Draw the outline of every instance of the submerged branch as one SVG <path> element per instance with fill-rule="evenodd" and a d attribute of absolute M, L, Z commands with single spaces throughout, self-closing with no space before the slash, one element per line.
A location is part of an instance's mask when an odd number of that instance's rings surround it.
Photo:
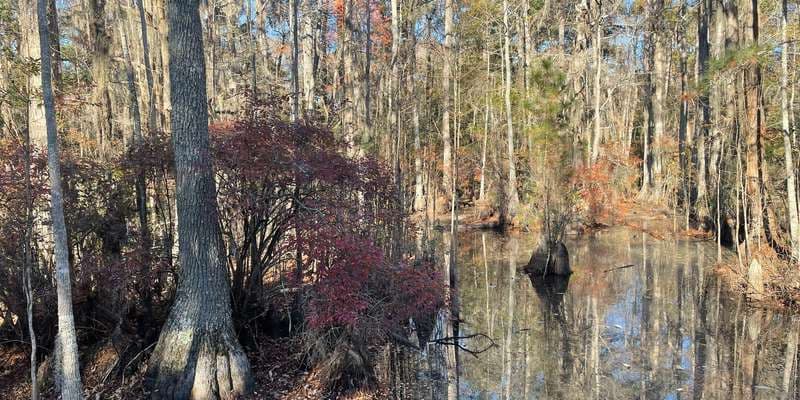
<path fill-rule="evenodd" d="M 497 346 L 494 340 L 489 336 L 482 333 L 473 334 L 464 336 L 445 337 L 439 339 L 429 340 L 428 343 L 433 343 L 441 345 L 454 346 L 477 358 L 477 355 L 487 351 Z M 487 346 L 479 350 L 472 350 L 465 347 L 460 344 L 460 340 L 471 339 L 477 337 L 484 338 L 491 343 Z"/>

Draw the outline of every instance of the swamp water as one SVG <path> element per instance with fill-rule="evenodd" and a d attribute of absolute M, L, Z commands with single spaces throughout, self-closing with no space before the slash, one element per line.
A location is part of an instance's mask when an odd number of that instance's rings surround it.
<path fill-rule="evenodd" d="M 458 292 L 460 297 L 460 326 L 461 346 L 472 351 L 488 350 L 473 355 L 463 350 L 458 351 L 458 399 L 799 399 L 797 367 L 799 319 L 779 313 L 749 308 L 739 297 L 726 293 L 714 275 L 709 274 L 717 256 L 714 244 L 683 241 L 659 241 L 641 233 L 622 228 L 616 228 L 567 241 L 574 274 L 567 280 L 542 282 L 523 273 L 518 267 L 527 263 L 536 244 L 535 235 L 504 236 L 486 232 L 460 232 L 457 239 Z M 426 353 L 395 351 L 395 395 L 403 399 L 454 399 L 455 383 L 446 377 L 456 375 L 442 345 L 428 343 Z M 443 320 L 439 317 L 431 339 L 446 337 Z"/>

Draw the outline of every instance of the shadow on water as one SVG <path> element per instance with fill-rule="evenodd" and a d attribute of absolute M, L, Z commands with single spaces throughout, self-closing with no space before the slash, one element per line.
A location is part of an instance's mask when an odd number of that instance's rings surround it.
<path fill-rule="evenodd" d="M 462 351 L 458 370 L 459 398 L 471 399 L 798 399 L 800 377 L 797 372 L 799 320 L 788 315 L 748 308 L 740 297 L 724 292 L 716 278 L 708 273 L 717 254 L 714 247 L 705 243 L 657 240 L 617 227 L 590 237 L 567 240 L 573 273 L 570 277 L 532 277 L 520 271 L 536 246 L 536 237 L 512 237 L 480 232 L 461 232 L 458 242 L 458 288 L 462 336 L 486 334 L 496 346 L 473 356 Z M 424 355 L 408 356 L 407 374 L 397 398 L 446 399 L 447 373 L 440 344 L 427 344 Z M 477 336 L 461 343 L 467 349 L 486 349 L 487 339 Z M 444 328 L 440 319 L 435 330 Z"/>

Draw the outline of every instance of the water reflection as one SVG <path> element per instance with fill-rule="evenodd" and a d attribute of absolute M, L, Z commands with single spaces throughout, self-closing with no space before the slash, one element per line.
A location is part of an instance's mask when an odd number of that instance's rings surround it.
<path fill-rule="evenodd" d="M 458 290 L 460 302 L 461 336 L 482 333 L 491 337 L 498 346 L 475 356 L 460 353 L 458 379 L 460 399 L 796 399 L 799 379 L 796 370 L 800 321 L 779 313 L 748 309 L 738 297 L 727 295 L 714 277 L 706 274 L 716 254 L 712 245 L 690 242 L 663 242 L 623 229 L 612 229 L 590 237 L 567 241 L 574 273 L 570 278 L 531 278 L 517 269 L 528 261 L 536 242 L 536 237 L 505 237 L 489 233 L 469 232 L 460 234 L 458 242 Z M 425 390 L 417 388 L 408 398 L 440 398 L 447 393 L 447 372 L 423 371 L 416 375 L 442 379 L 429 379 Z M 486 339 L 466 339 L 464 346 L 472 349 L 485 348 Z M 426 357 L 434 360 L 437 346 L 429 346 Z M 417 361 L 418 365 L 436 369 L 435 363 Z"/>

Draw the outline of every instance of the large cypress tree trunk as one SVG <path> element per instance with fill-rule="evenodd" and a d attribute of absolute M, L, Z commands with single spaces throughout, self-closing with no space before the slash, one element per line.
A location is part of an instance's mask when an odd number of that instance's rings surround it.
<path fill-rule="evenodd" d="M 56 126 L 55 105 L 52 86 L 51 65 L 51 58 L 49 42 L 49 33 L 46 16 L 47 0 L 38 0 L 37 8 L 38 20 L 38 34 L 41 64 L 40 70 L 48 154 L 48 170 L 50 181 L 52 233 L 53 233 L 58 316 L 58 334 L 56 347 L 60 353 L 55 357 L 60 360 L 61 390 L 61 398 L 65 400 L 76 400 L 82 398 L 82 393 L 77 343 L 72 305 L 68 242 L 64 214 L 63 195 L 60 166 L 59 147 Z"/>
<path fill-rule="evenodd" d="M 252 386 L 250 366 L 235 334 L 231 315 L 230 290 L 224 266 L 224 250 L 219 224 L 209 142 L 205 70 L 201 26 L 197 0 L 171 0 L 168 4 L 170 73 L 172 113 L 171 119 L 176 167 L 176 193 L 181 271 L 175 302 L 151 358 L 147 377 L 155 399 L 204 399 L 231 398 L 247 394 Z"/>
<path fill-rule="evenodd" d="M 764 197 L 762 181 L 761 132 L 763 121 L 759 106 L 761 91 L 761 70 L 759 65 L 754 63 L 743 69 L 742 83 L 744 92 L 743 117 L 743 124 L 745 140 L 746 191 L 748 200 L 750 220 L 749 237 L 749 248 L 754 249 L 767 244 L 764 208 Z M 742 0 L 741 9 L 744 25 L 743 30 L 743 45 L 749 45 L 758 44 L 758 5 L 757 0 Z"/>

